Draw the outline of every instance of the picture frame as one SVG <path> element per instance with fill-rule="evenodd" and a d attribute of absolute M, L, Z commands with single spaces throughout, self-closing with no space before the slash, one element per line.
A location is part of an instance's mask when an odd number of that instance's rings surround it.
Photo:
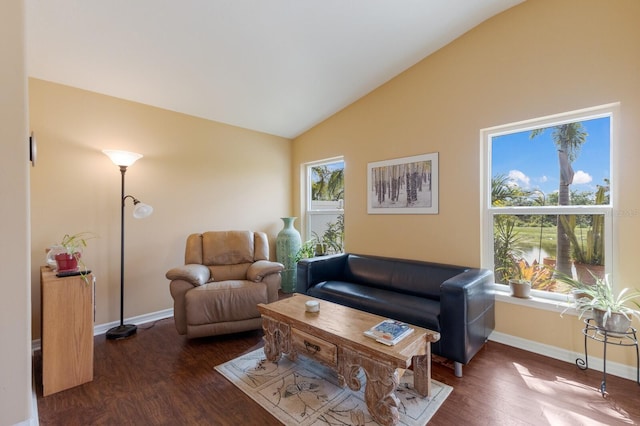
<path fill-rule="evenodd" d="M 432 153 L 368 163 L 367 194 L 368 214 L 438 214 L 438 153 Z"/>

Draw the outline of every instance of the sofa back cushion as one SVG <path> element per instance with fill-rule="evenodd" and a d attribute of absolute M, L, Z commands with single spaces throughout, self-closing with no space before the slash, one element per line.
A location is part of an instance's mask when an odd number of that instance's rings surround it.
<path fill-rule="evenodd" d="M 461 267 L 425 262 L 370 256 L 363 256 L 350 254 L 347 260 L 345 268 L 345 280 L 380 288 L 387 289 L 408 294 L 439 300 L 440 296 L 440 287 L 443 282 L 467 270 Z"/>

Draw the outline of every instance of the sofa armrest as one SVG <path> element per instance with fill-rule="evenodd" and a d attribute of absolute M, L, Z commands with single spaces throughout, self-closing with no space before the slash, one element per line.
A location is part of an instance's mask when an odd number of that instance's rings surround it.
<path fill-rule="evenodd" d="M 273 262 L 265 260 L 259 260 L 250 265 L 247 271 L 247 279 L 251 281 L 258 282 L 262 281 L 264 277 L 272 274 L 281 273 L 284 269 L 284 265 L 277 262 Z"/>
<path fill-rule="evenodd" d="M 210 271 L 207 266 L 198 264 L 189 264 L 173 268 L 166 273 L 166 278 L 170 280 L 183 280 L 188 282 L 195 286 L 199 286 L 204 284 L 210 280 Z"/>
<path fill-rule="evenodd" d="M 337 280 L 341 278 L 344 272 L 346 262 L 348 255 L 346 252 L 341 254 L 322 256 L 300 260 L 297 265 L 296 286 L 296 292 L 301 293 L 306 293 L 308 289 L 318 283 L 329 280 Z"/>
<path fill-rule="evenodd" d="M 446 352 L 441 355 L 465 364 L 471 359 L 484 343 L 495 326 L 494 310 L 495 300 L 493 289 L 494 280 L 492 271 L 484 269 L 470 269 L 445 281 L 441 286 L 440 314 L 441 334 L 443 342 L 441 346 Z"/>

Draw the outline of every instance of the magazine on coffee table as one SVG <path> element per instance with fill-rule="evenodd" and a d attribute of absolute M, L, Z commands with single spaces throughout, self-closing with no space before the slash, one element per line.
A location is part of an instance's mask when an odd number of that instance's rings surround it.
<path fill-rule="evenodd" d="M 368 330 L 364 331 L 365 336 L 372 338 L 381 343 L 388 345 L 395 345 L 415 330 L 406 323 L 391 319 L 387 319 L 372 327 Z"/>

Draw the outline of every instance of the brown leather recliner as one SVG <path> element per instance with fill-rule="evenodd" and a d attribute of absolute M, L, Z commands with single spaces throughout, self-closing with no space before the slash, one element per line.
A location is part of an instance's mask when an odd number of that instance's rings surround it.
<path fill-rule="evenodd" d="M 281 281 L 281 272 L 284 268 L 283 264 L 269 261 L 269 246 L 266 234 L 262 232 L 242 231 L 216 231 L 189 235 L 186 242 L 185 265 L 171 269 L 165 275 L 170 281 L 170 291 L 174 301 L 174 315 L 175 325 L 179 333 L 191 338 L 231 333 L 256 329 L 260 329 L 262 325 L 260 314 L 257 308 L 257 303 L 270 303 L 278 300 L 278 291 Z"/>

